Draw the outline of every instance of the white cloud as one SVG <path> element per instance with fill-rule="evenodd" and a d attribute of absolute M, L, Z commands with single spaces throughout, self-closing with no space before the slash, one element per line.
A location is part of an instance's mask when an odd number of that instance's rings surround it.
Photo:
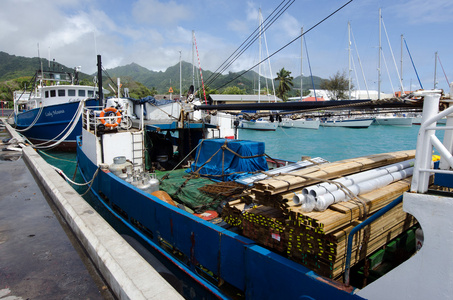
<path fill-rule="evenodd" d="M 301 34 L 300 30 L 301 26 L 297 19 L 291 15 L 285 13 L 280 20 L 276 25 L 273 31 L 277 33 L 280 37 L 287 37 L 289 42 L 290 38 L 291 40 Z"/>
<path fill-rule="evenodd" d="M 171 1 L 164 3 L 157 0 L 139 0 L 133 4 L 132 11 L 133 17 L 138 21 L 142 23 L 149 24 L 157 24 L 162 27 L 169 26 L 173 26 L 178 23 L 178 21 L 187 19 L 193 17 L 191 9 L 187 6 L 183 4 L 179 4 L 175 1 Z"/>

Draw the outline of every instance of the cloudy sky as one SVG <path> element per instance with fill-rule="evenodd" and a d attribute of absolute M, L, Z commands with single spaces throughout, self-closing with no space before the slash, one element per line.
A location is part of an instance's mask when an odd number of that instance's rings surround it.
<path fill-rule="evenodd" d="M 150 70 L 160 71 L 178 63 L 180 55 L 184 61 L 192 62 L 192 31 L 195 32 L 201 68 L 216 71 L 259 25 L 258 12 L 260 7 L 264 20 L 280 5 L 288 8 L 267 30 L 262 41 L 262 58 L 275 52 L 299 36 L 302 26 L 306 32 L 349 0 L 263 0 L 259 1 L 235 0 L 109 0 L 2 0 L 0 15 L 0 50 L 18 56 L 35 57 L 39 56 L 54 59 L 69 67 L 81 66 L 84 73 L 93 73 L 96 69 L 96 54 L 101 54 L 104 67 L 109 68 L 126 65 L 134 62 Z M 303 58 L 303 72 L 306 77 L 311 74 L 325 78 L 348 69 L 348 35 L 347 24 L 350 20 L 352 31 L 352 56 L 354 60 L 352 75 L 356 88 L 365 89 L 365 80 L 369 89 L 377 89 L 378 73 L 379 18 L 377 10 L 382 9 L 382 46 L 384 59 L 381 65 L 382 75 L 382 90 L 386 92 L 399 89 L 398 75 L 401 58 L 401 34 L 405 39 L 424 89 L 433 88 L 436 50 L 449 80 L 453 81 L 453 63 L 451 31 L 453 27 L 453 0 L 355 0 L 306 34 Z M 301 42 L 299 39 L 274 55 L 260 72 L 269 78 L 282 68 L 289 70 L 294 77 L 300 75 L 301 63 Z M 259 61 L 258 41 L 242 54 L 225 72 L 249 69 Z M 406 90 L 419 88 L 419 83 L 408 53 L 404 45 L 403 54 L 403 84 Z M 437 87 L 447 89 L 448 85 L 440 64 L 437 63 Z M 198 66 L 196 54 L 194 63 Z"/>

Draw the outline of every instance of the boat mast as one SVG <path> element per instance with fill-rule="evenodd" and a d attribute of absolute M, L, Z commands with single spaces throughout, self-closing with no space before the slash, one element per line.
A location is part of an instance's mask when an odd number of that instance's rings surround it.
<path fill-rule="evenodd" d="M 381 44 L 381 8 L 379 8 L 379 38 L 378 57 L 378 100 L 382 99 L 381 98 L 381 53 L 382 49 Z"/>
<path fill-rule="evenodd" d="M 260 103 L 260 93 L 261 95 L 260 86 L 261 68 L 261 54 L 262 48 L 261 50 L 262 44 L 262 24 L 261 11 L 261 7 L 259 10 L 259 56 L 258 77 L 258 103 Z"/>
<path fill-rule="evenodd" d="M 193 81 L 192 85 L 195 87 L 195 56 L 195 51 L 194 34 L 194 30 L 192 30 L 192 73 Z"/>
<path fill-rule="evenodd" d="M 350 21 L 348 21 L 348 99 L 351 100 L 351 70 L 352 72 L 351 63 L 351 39 L 350 34 L 351 30 Z"/>
<path fill-rule="evenodd" d="M 434 76 L 434 89 L 438 88 L 437 87 L 437 77 L 436 79 L 437 71 L 437 59 L 438 53 L 436 50 L 435 55 L 435 61 Z"/>
<path fill-rule="evenodd" d="M 301 68 L 300 72 L 301 76 L 300 83 L 300 99 L 302 102 L 303 92 L 303 37 L 303 27 L 301 27 Z"/>
<path fill-rule="evenodd" d="M 102 79 L 102 68 L 101 59 L 101 55 L 97 55 L 97 59 L 98 75 L 98 91 L 100 103 L 101 107 L 104 107 L 104 100 L 102 86 L 103 86 Z"/>
<path fill-rule="evenodd" d="M 401 35 L 401 58 L 400 63 L 401 63 L 400 67 L 400 71 L 401 87 L 401 95 L 402 97 L 405 92 L 403 86 L 403 35 Z"/>
<path fill-rule="evenodd" d="M 180 87 L 179 100 L 183 99 L 182 98 L 182 71 L 181 56 L 181 51 L 182 53 L 181 49 L 179 52 L 180 56 L 179 58 L 180 70 L 180 77 L 179 75 L 180 79 L 179 77 L 180 81 Z"/>

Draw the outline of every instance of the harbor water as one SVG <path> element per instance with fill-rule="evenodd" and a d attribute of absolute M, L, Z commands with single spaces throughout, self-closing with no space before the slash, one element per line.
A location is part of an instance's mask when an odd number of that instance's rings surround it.
<path fill-rule="evenodd" d="M 320 157 L 330 161 L 336 161 L 351 158 L 381 153 L 405 150 L 411 150 L 416 148 L 417 137 L 420 126 L 416 125 L 409 127 L 385 126 L 373 125 L 368 128 L 360 128 L 360 129 L 336 127 L 321 127 L 317 130 L 302 129 L 294 128 L 278 128 L 274 131 L 239 130 L 239 139 L 259 141 L 265 142 L 266 154 L 273 158 L 279 158 L 294 161 L 300 160 L 301 156 Z M 441 131 L 437 133 L 443 135 Z"/>

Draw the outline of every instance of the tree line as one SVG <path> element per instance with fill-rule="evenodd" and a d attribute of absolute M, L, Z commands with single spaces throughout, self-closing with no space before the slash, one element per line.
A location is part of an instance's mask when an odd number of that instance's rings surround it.
<path fill-rule="evenodd" d="M 345 73 L 338 72 L 327 79 L 321 80 L 320 88 L 327 91 L 331 99 L 338 100 L 347 98 L 346 92 L 348 88 L 349 83 Z M 13 107 L 13 95 L 14 91 L 30 89 L 32 76 L 26 76 L 6 81 L 0 83 L 0 100 L 7 101 L 9 107 Z M 276 96 L 286 102 L 291 95 L 300 96 L 302 91 L 298 90 L 294 93 L 293 88 L 294 84 L 293 82 L 294 78 L 291 76 L 291 72 L 283 68 L 276 73 L 274 80 L 279 83 L 276 90 Z M 159 93 L 155 87 L 149 89 L 141 83 L 127 78 L 122 78 L 122 88 L 129 88 L 130 97 L 140 99 L 149 96 L 154 96 Z M 208 99 L 210 94 L 246 94 L 246 88 L 242 89 L 238 86 L 227 86 L 221 92 L 215 89 L 211 89 L 207 86 L 204 91 L 201 89 L 196 93 L 199 98 L 204 99 L 205 92 Z M 79 84 L 86 85 L 95 85 L 92 81 L 86 79 L 82 79 Z M 262 95 L 273 94 L 268 88 L 263 87 L 261 91 Z M 309 91 L 307 89 L 302 92 L 302 96 L 308 95 Z M 179 89 L 174 89 L 174 94 L 179 95 Z M 187 94 L 187 90 L 184 90 L 182 94 Z M 104 88 L 109 88 L 107 83 Z"/>

